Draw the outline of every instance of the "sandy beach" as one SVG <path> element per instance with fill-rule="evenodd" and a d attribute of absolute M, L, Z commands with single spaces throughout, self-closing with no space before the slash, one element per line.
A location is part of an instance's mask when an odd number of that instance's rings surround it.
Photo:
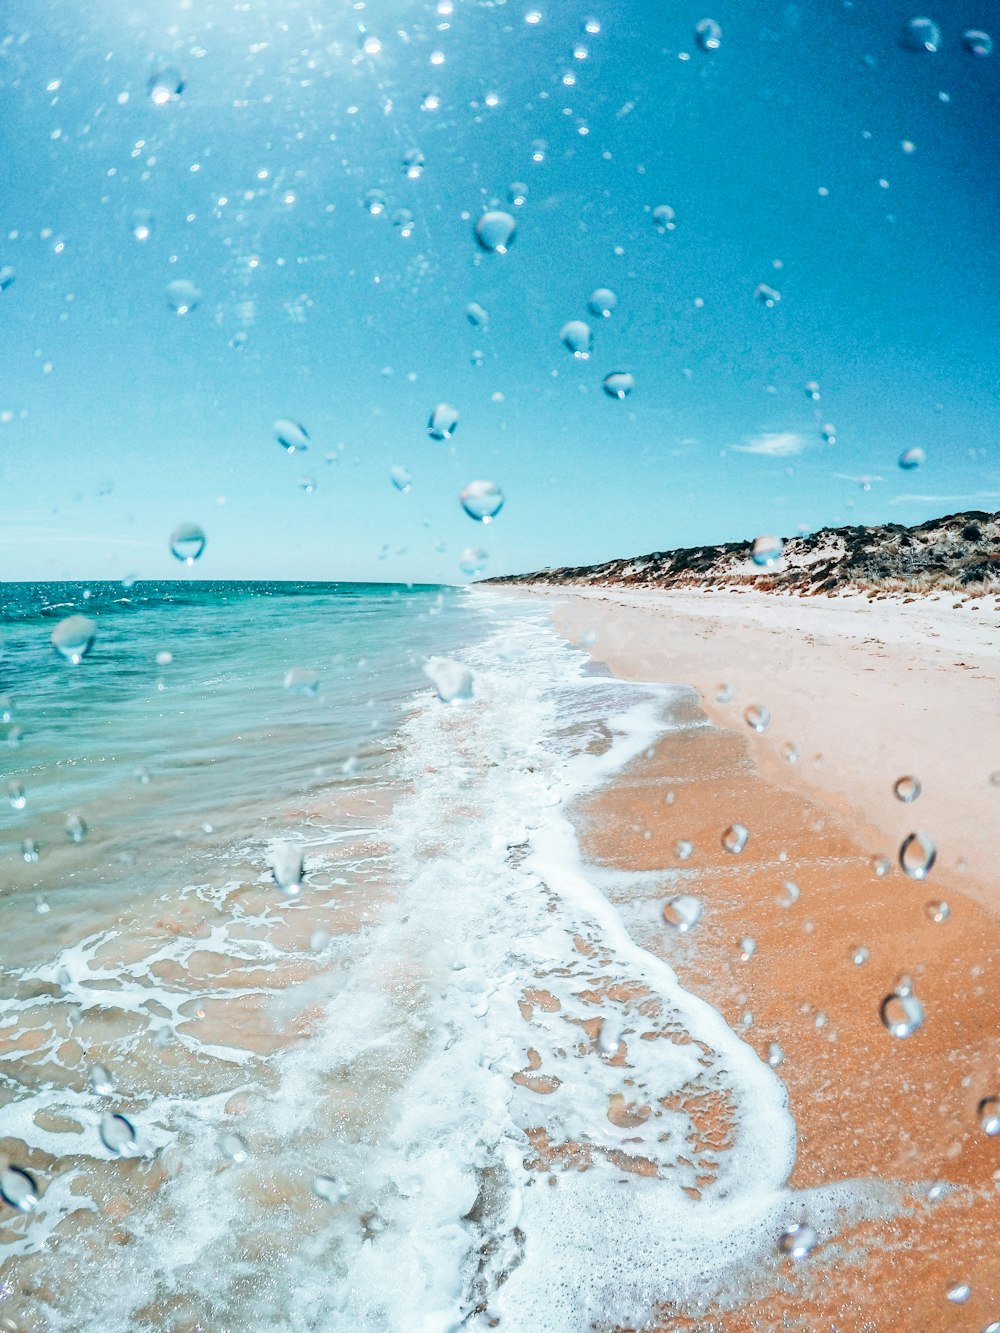
<path fill-rule="evenodd" d="M 647 947 L 667 959 L 685 986 L 709 1000 L 782 1075 L 799 1134 L 793 1187 L 853 1179 L 888 1181 L 899 1193 L 892 1218 L 825 1238 L 805 1261 L 783 1260 L 779 1290 L 694 1324 L 665 1308 L 661 1328 L 885 1330 L 984 1329 L 1000 1318 L 1000 1138 L 985 1134 L 976 1108 L 1000 1089 L 1000 1034 L 996 985 L 1000 891 L 993 850 L 1000 821 L 1000 787 L 989 780 L 1000 765 L 1000 651 L 993 599 L 955 609 L 951 599 L 802 598 L 755 592 L 633 592 L 544 588 L 558 629 L 622 679 L 689 683 L 711 725 L 666 739 L 578 813 L 586 853 L 619 870 L 690 872 L 704 915 L 691 935 L 678 937 L 659 924 L 659 902 L 650 902 Z M 926 1011 L 924 1023 L 905 1040 L 890 1035 L 879 1016 L 883 999 L 907 983 Z M 937 859 L 923 880 L 904 876 L 897 861 L 901 841 L 914 831 L 928 834 L 937 848 Z M 722 848 L 722 834 L 736 821 L 749 831 L 745 849 L 736 856 Z M 921 794 L 906 804 L 892 791 L 901 776 L 919 779 Z M 769 709 L 772 721 L 758 733 L 743 718 L 746 708 Z"/>

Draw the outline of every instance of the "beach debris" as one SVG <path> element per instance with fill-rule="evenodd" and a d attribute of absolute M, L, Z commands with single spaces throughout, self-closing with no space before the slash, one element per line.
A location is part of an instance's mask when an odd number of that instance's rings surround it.
<path fill-rule="evenodd" d="M 348 1195 L 349 1191 L 345 1183 L 332 1176 L 324 1175 L 316 1175 L 311 1182 L 311 1189 L 314 1195 L 325 1202 L 330 1203 L 342 1202 Z"/>
<path fill-rule="evenodd" d="M 695 40 L 702 51 L 709 52 L 717 50 L 721 46 L 722 32 L 720 25 L 714 20 L 710 18 L 704 18 L 695 25 Z"/>
<path fill-rule="evenodd" d="M 986 1135 L 993 1137 L 1000 1135 L 1000 1096 L 989 1096 L 982 1099 L 978 1104 L 977 1111 L 980 1124 L 983 1131 Z"/>
<path fill-rule="evenodd" d="M 853 948 L 849 953 L 850 961 L 856 966 L 861 966 L 868 961 L 870 954 L 869 950 L 865 945 L 860 945 Z"/>
<path fill-rule="evenodd" d="M 952 1285 L 946 1293 L 946 1299 L 953 1304 L 963 1304 L 968 1301 L 971 1295 L 971 1288 L 969 1284 L 963 1282 Z"/>
<path fill-rule="evenodd" d="M 951 911 L 949 904 L 943 900 L 931 900 L 925 906 L 925 913 L 931 921 L 939 924 L 945 921 L 950 917 Z"/>
<path fill-rule="evenodd" d="M 603 318 L 609 318 L 617 306 L 618 299 L 616 293 L 609 288 L 599 287 L 594 290 L 589 297 L 587 303 L 589 311 L 594 315 Z"/>
<path fill-rule="evenodd" d="M 761 566 L 770 566 L 781 558 L 783 551 L 783 542 L 779 537 L 772 535 L 762 535 L 754 539 L 751 549 L 751 558 L 754 564 Z"/>
<path fill-rule="evenodd" d="M 756 951 L 757 946 L 755 940 L 751 937 L 747 936 L 742 938 L 739 945 L 741 961 L 746 962 L 752 958 Z"/>
<path fill-rule="evenodd" d="M 964 32 L 962 38 L 962 44 L 965 51 L 970 54 L 979 57 L 986 57 L 992 54 L 993 48 L 993 38 L 983 30 L 969 29 Z"/>
<path fill-rule="evenodd" d="M 516 231 L 516 221 L 512 215 L 504 211 L 490 210 L 482 215 L 475 224 L 474 230 L 476 239 L 481 249 L 488 252 L 505 255 L 513 241 Z"/>
<path fill-rule="evenodd" d="M 474 575 L 483 571 L 489 561 L 489 553 L 484 549 L 469 546 L 462 549 L 458 558 L 458 565 L 461 572 L 468 575 Z"/>
<path fill-rule="evenodd" d="M 466 308 L 466 316 L 470 324 L 474 327 L 485 331 L 488 327 L 489 323 L 489 314 L 481 305 L 476 302 L 470 302 Z"/>
<path fill-rule="evenodd" d="M 477 480 L 468 484 L 460 493 L 459 499 L 464 510 L 470 517 L 485 524 L 490 523 L 503 507 L 505 497 L 497 482 L 486 480 Z"/>
<path fill-rule="evenodd" d="M 440 402 L 432 409 L 427 426 L 427 434 L 434 440 L 443 441 L 451 438 L 457 426 L 459 419 L 459 413 L 454 407 L 445 402 Z"/>
<path fill-rule="evenodd" d="M 602 387 L 605 394 L 612 398 L 623 400 L 630 396 L 635 386 L 634 376 L 630 372 L 622 371 L 615 371 L 608 374 L 603 380 Z"/>
<path fill-rule="evenodd" d="M 308 432 L 302 424 L 290 419 L 276 419 L 273 425 L 273 431 L 276 441 L 290 454 L 307 451 L 310 444 L 310 437 Z"/>
<path fill-rule="evenodd" d="M 424 665 L 423 670 L 434 686 L 440 700 L 446 704 L 460 704 L 471 699 L 473 695 L 473 675 L 470 669 L 461 663 L 452 659 L 432 657 Z"/>
<path fill-rule="evenodd" d="M 597 1045 L 601 1054 L 610 1059 L 615 1058 L 620 1052 L 622 1045 L 622 1021 L 616 1016 L 603 1018 L 597 1037 Z"/>
<path fill-rule="evenodd" d="M 757 285 L 754 291 L 754 296 L 756 300 L 765 306 L 765 308 L 771 309 L 781 301 L 781 293 L 769 285 L 761 283 Z"/>
<path fill-rule="evenodd" d="M 906 804 L 910 804 L 920 796 L 922 789 L 919 780 L 911 776 L 906 776 L 898 778 L 893 786 L 893 791 L 898 800 Z"/>
<path fill-rule="evenodd" d="M 53 648 L 72 664 L 78 665 L 93 647 L 97 632 L 97 626 L 95 621 L 85 616 L 77 614 L 61 620 L 52 631 L 51 640 Z"/>
<path fill-rule="evenodd" d="M 202 294 L 195 284 L 188 280 L 178 279 L 169 283 L 166 289 L 166 297 L 168 305 L 177 315 L 182 316 L 191 312 L 197 308 L 202 298 Z"/>
<path fill-rule="evenodd" d="M 514 181 L 509 184 L 507 192 L 508 202 L 515 207 L 520 207 L 525 204 L 529 190 L 528 185 L 522 181 Z"/>
<path fill-rule="evenodd" d="M 745 848 L 749 835 L 749 830 L 741 824 L 735 822 L 722 833 L 721 842 L 724 849 L 732 854 L 740 854 Z"/>
<path fill-rule="evenodd" d="M 572 320 L 564 324 L 560 331 L 559 337 L 564 346 L 578 359 L 585 359 L 589 358 L 592 342 L 592 331 L 589 325 L 581 320 Z"/>
<path fill-rule="evenodd" d="M 249 1155 L 247 1144 L 241 1136 L 233 1132 L 227 1132 L 221 1138 L 219 1144 L 220 1150 L 224 1158 L 232 1164 L 240 1164 L 246 1161 Z"/>
<path fill-rule="evenodd" d="M 679 839 L 675 845 L 675 851 L 679 860 L 686 860 L 690 858 L 693 852 L 694 848 L 692 843 L 685 839 Z"/>
<path fill-rule="evenodd" d="M 900 45 L 905 49 L 917 52 L 936 53 L 941 43 L 941 31 L 937 24 L 927 17 L 915 17 L 905 23 L 900 34 Z"/>
<path fill-rule="evenodd" d="M 83 841 L 89 830 L 86 821 L 77 813 L 72 813 L 66 818 L 65 829 L 67 837 L 72 843 L 79 843 Z"/>
<path fill-rule="evenodd" d="M 921 832 L 913 832 L 904 839 L 899 850 L 899 864 L 906 875 L 912 879 L 923 880 L 931 870 L 936 860 L 936 847 L 928 835 Z"/>
<path fill-rule="evenodd" d="M 88 1083 L 91 1089 L 95 1094 L 103 1096 L 109 1095 L 113 1092 L 114 1086 L 112 1076 L 108 1069 L 101 1063 L 93 1063 L 88 1070 Z"/>
<path fill-rule="evenodd" d="M 784 1059 L 784 1053 L 782 1047 L 777 1042 L 771 1042 L 768 1047 L 767 1062 L 772 1068 L 776 1068 L 782 1064 Z"/>
<path fill-rule="evenodd" d="M 765 706 L 757 704 L 748 706 L 744 711 L 743 716 L 748 726 L 754 731 L 758 733 L 764 732 L 770 724 L 771 714 Z"/>
<path fill-rule="evenodd" d="M 923 1006 L 908 986 L 903 985 L 887 996 L 881 1003 L 881 1016 L 883 1024 L 892 1035 L 898 1038 L 906 1038 L 913 1034 L 922 1024 L 925 1016 Z"/>
<path fill-rule="evenodd" d="M 699 921 L 702 910 L 700 901 L 691 895 L 681 894 L 667 899 L 662 908 L 662 915 L 664 922 L 678 933 L 683 934 L 689 932 Z"/>
<path fill-rule="evenodd" d="M 181 73 L 175 66 L 167 65 L 157 70 L 150 78 L 147 85 L 149 97 L 153 104 L 159 106 L 178 100 L 185 87 L 185 81 Z"/>
<path fill-rule="evenodd" d="M 303 667 L 292 667 L 286 672 L 283 682 L 284 688 L 290 693 L 302 696 L 315 697 L 319 687 L 319 675 L 314 669 Z"/>
<path fill-rule="evenodd" d="M 36 1182 L 28 1170 L 15 1166 L 8 1166 L 0 1175 L 0 1197 L 11 1207 L 23 1212 L 28 1212 L 38 1205 L 38 1195 Z"/>
<path fill-rule="evenodd" d="M 924 450 L 918 447 L 913 447 L 905 450 L 899 455 L 898 462 L 899 469 L 910 471 L 917 469 L 925 462 L 926 458 Z"/>
<path fill-rule="evenodd" d="M 16 810 L 20 810 L 24 809 L 27 803 L 27 799 L 25 789 L 22 783 L 18 782 L 11 782 L 8 787 L 8 795 L 11 806 Z"/>
<path fill-rule="evenodd" d="M 390 467 L 389 473 L 391 482 L 395 489 L 404 494 L 408 493 L 412 488 L 412 476 L 406 468 L 399 464 L 395 464 Z"/>
<path fill-rule="evenodd" d="M 303 870 L 303 850 L 301 844 L 285 841 L 274 843 L 269 852 L 268 861 L 275 882 L 282 891 L 290 895 L 298 894 L 302 886 Z"/>
<path fill-rule="evenodd" d="M 169 541 L 170 550 L 176 559 L 190 567 L 201 557 L 206 545 L 206 538 L 203 530 L 197 523 L 185 522 L 178 525 L 171 534 Z"/>
<path fill-rule="evenodd" d="M 778 1247 L 781 1253 L 795 1260 L 805 1259 L 815 1248 L 818 1243 L 818 1236 L 813 1227 L 804 1220 L 788 1227 L 779 1238 Z"/>
<path fill-rule="evenodd" d="M 120 1113 L 107 1112 L 101 1118 L 99 1130 L 101 1139 L 108 1151 L 118 1154 L 133 1150 L 137 1143 L 136 1131 L 130 1121 Z"/>
<path fill-rule="evenodd" d="M 674 208 L 666 204 L 661 204 L 654 207 L 651 214 L 655 228 L 661 235 L 676 228 Z"/>
<path fill-rule="evenodd" d="M 39 846 L 36 840 L 32 838 L 25 838 L 22 842 L 21 847 L 23 860 L 27 863 L 34 863 L 38 861 L 39 857 Z"/>

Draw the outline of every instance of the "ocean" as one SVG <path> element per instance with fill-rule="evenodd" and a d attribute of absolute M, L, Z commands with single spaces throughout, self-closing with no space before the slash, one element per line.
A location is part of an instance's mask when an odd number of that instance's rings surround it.
<path fill-rule="evenodd" d="M 673 870 L 637 875 L 627 912 L 621 871 L 586 863 L 580 848 L 577 806 L 671 733 L 707 725 L 690 688 L 620 682 L 554 632 L 543 604 L 513 594 L 400 585 L 181 583 L 7 585 L 3 593 L 4 785 L 3 961 L 0 970 L 0 1163 L 8 1203 L 0 1216 L 0 1313 L 23 1330 L 359 1330 L 408 1333 L 500 1327 L 569 1333 L 643 1323 L 664 1300 L 680 1308 L 741 1287 L 744 1273 L 772 1261 L 776 1234 L 802 1215 L 803 1197 L 785 1189 L 796 1149 L 782 1081 L 708 1004 L 685 991 L 647 939 L 663 883 L 692 876 Z M 74 665 L 49 640 L 61 619 L 82 613 L 96 622 L 94 646 Z M 423 667 L 456 660 L 471 673 L 471 697 L 443 702 Z M 857 1203 L 845 1184 L 808 1192 L 812 1220 Z"/>

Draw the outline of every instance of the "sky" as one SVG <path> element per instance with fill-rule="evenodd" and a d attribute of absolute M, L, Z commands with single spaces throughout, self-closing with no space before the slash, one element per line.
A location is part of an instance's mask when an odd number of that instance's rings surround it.
<path fill-rule="evenodd" d="M 997 18 L 994 0 L 954 0 L 928 12 L 941 29 L 937 51 L 907 49 L 900 35 L 915 11 L 892 0 L 705 0 L 710 6 L 625 0 L 371 0 L 100 0 L 6 0 L 0 41 L 0 579 L 253 578 L 459 581 L 462 550 L 482 547 L 495 574 L 848 523 L 917 522 L 962 509 L 1000 509 L 997 394 L 1000 54 L 971 55 L 962 34 Z M 458 494 L 472 480 L 496 481 L 506 504 L 489 526 L 465 515 Z M 491 207 L 513 215 L 517 232 L 504 255 L 478 246 L 474 223 Z M 170 534 L 183 522 L 202 526 L 206 549 L 189 570 L 170 555 Z M 559 340 L 565 322 L 583 319 L 593 327 L 590 357 L 577 359 Z M 460 414 L 451 440 L 430 439 L 425 426 L 439 402 Z M 309 448 L 289 455 L 274 436 L 278 419 L 303 425 Z M 177 280 L 197 288 L 198 304 L 178 315 L 167 296 Z M 590 315 L 586 300 L 600 286 L 618 296 L 610 318 Z M 629 371 L 635 389 L 622 401 L 601 390 L 610 372 Z M 722 29 L 717 49 L 701 49 L 694 28 L 708 16 Z M 915 446 L 926 460 L 908 472 L 896 460 Z M 469 323 L 471 301 L 489 313 L 487 329 Z M 671 207 L 673 228 L 657 227 L 653 209 Z M 390 480 L 395 466 L 413 478 L 404 494 Z M 769 306 L 754 295 L 762 284 L 781 296 Z M 372 190 L 386 201 L 374 214 L 364 201 Z"/>

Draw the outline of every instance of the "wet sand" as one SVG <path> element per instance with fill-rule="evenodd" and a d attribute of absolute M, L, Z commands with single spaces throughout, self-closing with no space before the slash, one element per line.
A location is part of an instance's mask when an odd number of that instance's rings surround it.
<path fill-rule="evenodd" d="M 660 1327 L 711 1329 L 893 1330 L 984 1329 L 1000 1315 L 1000 1138 L 986 1136 L 976 1114 L 981 1098 L 1000 1094 L 1000 1009 L 996 981 L 1000 949 L 1000 888 L 989 852 L 1000 825 L 1000 789 L 987 781 L 1000 759 L 996 636 L 943 607 L 867 608 L 810 602 L 776 607 L 776 618 L 739 595 L 574 595 L 552 593 L 555 622 L 572 642 L 596 633 L 589 651 L 622 678 L 691 682 L 714 725 L 666 737 L 649 756 L 577 813 L 588 857 L 629 871 L 676 869 L 691 883 L 663 886 L 659 899 L 687 890 L 703 900 L 704 916 L 689 937 L 672 936 L 660 922 L 661 901 L 650 900 L 647 946 L 670 961 L 685 986 L 711 1001 L 766 1060 L 774 1042 L 799 1135 L 795 1188 L 855 1178 L 897 1182 L 902 1206 L 894 1219 L 826 1238 L 805 1261 L 783 1260 L 778 1294 L 768 1274 L 740 1306 L 693 1320 L 664 1309 Z M 928 826 L 946 850 L 923 882 L 904 877 L 892 856 L 901 831 Z M 880 1005 L 906 974 L 926 1011 L 924 1024 L 906 1040 L 892 1037 L 880 1021 Z M 895 801 L 891 781 L 908 771 L 921 777 L 925 792 L 909 807 Z M 724 851 L 720 836 L 734 820 L 746 826 L 750 838 L 739 856 Z M 766 704 L 775 718 L 758 736 L 740 718 L 749 703 Z M 800 747 L 800 761 L 790 766 L 776 751 L 789 738 Z M 946 920 L 932 920 L 927 904 L 944 899 L 951 909 Z M 716 703 L 716 687 L 725 680 L 735 687 L 731 704 Z M 935 641 L 915 634 L 920 613 L 940 637 Z M 946 1294 L 961 1282 L 972 1288 L 963 1304 Z M 885 851 L 893 859 L 879 876 L 872 858 Z M 681 839 L 694 845 L 689 858 L 677 854 Z"/>

